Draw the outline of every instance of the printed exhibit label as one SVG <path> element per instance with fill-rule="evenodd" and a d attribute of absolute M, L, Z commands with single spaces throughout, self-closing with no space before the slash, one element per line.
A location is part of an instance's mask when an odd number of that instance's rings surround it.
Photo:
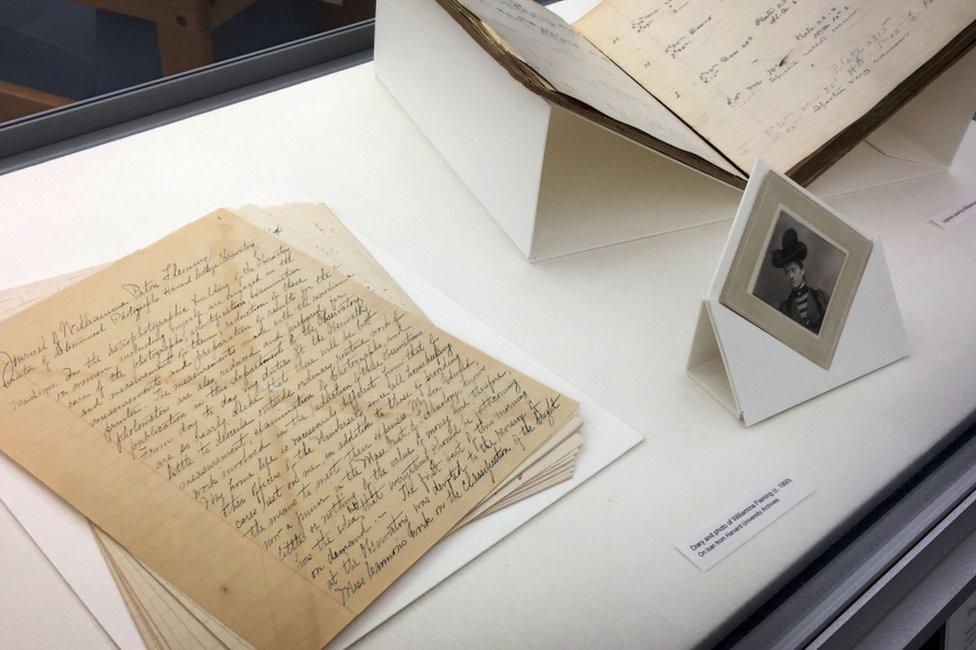
<path fill-rule="evenodd" d="M 765 482 L 750 498 L 743 500 L 709 521 L 693 534 L 677 544 L 677 548 L 702 571 L 706 571 L 712 567 L 787 512 L 814 491 L 811 487 L 791 473 L 781 473 Z"/>
<path fill-rule="evenodd" d="M 958 205 L 949 210 L 947 213 L 941 212 L 935 216 L 931 217 L 931 221 L 946 231 L 965 222 L 972 218 L 976 213 L 976 200 L 966 201 L 962 206 Z"/>
<path fill-rule="evenodd" d="M 944 650 L 976 650 L 976 591 L 969 596 L 947 620 L 945 627 Z"/>

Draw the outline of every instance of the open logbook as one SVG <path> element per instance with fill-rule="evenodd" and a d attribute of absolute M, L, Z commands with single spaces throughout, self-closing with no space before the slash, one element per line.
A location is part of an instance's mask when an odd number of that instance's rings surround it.
<path fill-rule="evenodd" d="M 806 185 L 826 170 L 970 48 L 976 38 L 976 4 L 970 0 L 871 0 L 849 3 L 826 0 L 724 0 L 606 0 L 572 25 L 531 0 L 436 0 L 473 38 L 527 88 L 549 101 L 728 184 L 741 187 L 760 154 L 775 169 L 785 170 L 793 180 Z"/>

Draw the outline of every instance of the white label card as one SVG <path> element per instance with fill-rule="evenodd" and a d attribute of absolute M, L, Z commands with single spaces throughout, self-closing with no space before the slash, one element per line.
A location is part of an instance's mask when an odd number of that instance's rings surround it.
<path fill-rule="evenodd" d="M 945 650 L 976 650 L 976 592 L 973 592 L 946 621 L 944 645 Z"/>
<path fill-rule="evenodd" d="M 964 204 L 955 206 L 947 212 L 941 212 L 935 216 L 931 217 L 931 221 L 946 231 L 965 222 L 972 218 L 976 213 L 976 200 L 968 200 Z"/>
<path fill-rule="evenodd" d="M 812 488 L 793 474 L 784 472 L 769 479 L 750 497 L 739 502 L 710 520 L 693 534 L 676 544 L 677 548 L 702 571 L 708 570 L 788 511 L 813 492 Z"/>

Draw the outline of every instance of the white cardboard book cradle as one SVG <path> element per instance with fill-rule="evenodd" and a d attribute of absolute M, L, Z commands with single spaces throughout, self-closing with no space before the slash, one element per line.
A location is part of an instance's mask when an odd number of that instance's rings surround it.
<path fill-rule="evenodd" d="M 377 77 L 526 257 L 534 261 L 729 219 L 741 192 L 549 102 L 524 87 L 486 52 L 433 0 L 378 0 L 374 56 Z M 976 53 L 972 51 L 924 89 L 809 187 L 822 198 L 947 170 L 976 108 Z M 597 4 L 598 0 L 566 0 L 547 7 L 570 22 Z"/>
<path fill-rule="evenodd" d="M 815 397 L 909 355 L 909 342 L 897 303 L 882 243 L 876 238 L 828 370 L 822 368 L 719 302 L 720 296 L 764 178 L 770 170 L 763 161 L 758 161 L 746 188 L 710 289 L 702 304 L 687 367 L 689 376 L 715 399 L 749 426 Z M 813 197 L 826 210 L 830 207 Z"/>

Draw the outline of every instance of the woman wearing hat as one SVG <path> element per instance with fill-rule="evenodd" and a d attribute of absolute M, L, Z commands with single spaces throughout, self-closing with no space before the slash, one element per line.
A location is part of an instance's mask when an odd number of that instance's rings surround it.
<path fill-rule="evenodd" d="M 804 261 L 807 255 L 807 246 L 799 241 L 796 229 L 788 228 L 782 236 L 781 247 L 772 252 L 772 263 L 775 268 L 782 268 L 791 288 L 789 295 L 779 305 L 779 311 L 807 328 L 815 334 L 819 334 L 830 298 L 825 291 L 808 287 L 805 278 Z"/>

